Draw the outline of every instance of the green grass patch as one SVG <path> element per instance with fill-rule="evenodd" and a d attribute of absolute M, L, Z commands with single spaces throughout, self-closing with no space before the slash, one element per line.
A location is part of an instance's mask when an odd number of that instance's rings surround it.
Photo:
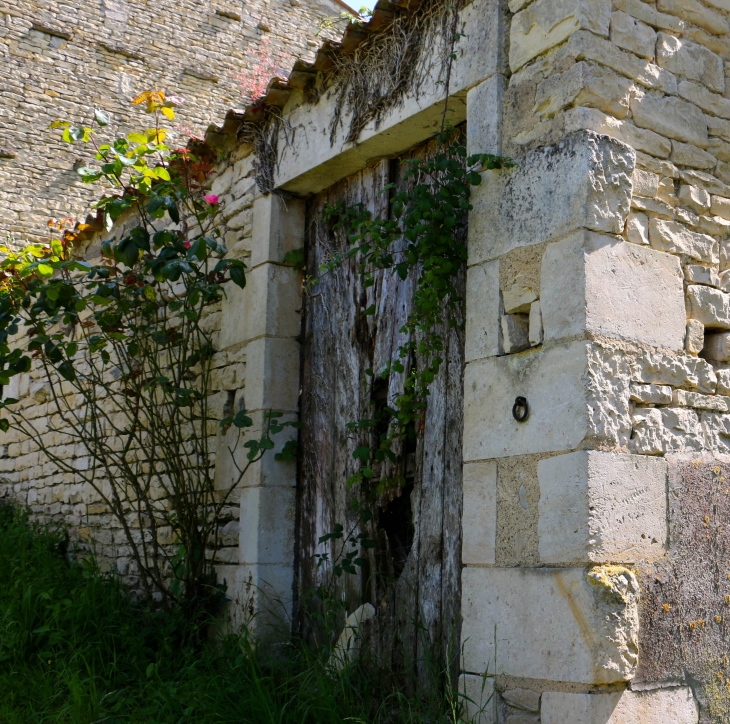
<path fill-rule="evenodd" d="M 145 724 L 212 723 L 301 724 L 458 722 L 455 707 L 438 690 L 406 697 L 397 687 L 396 678 L 370 667 L 354 666 L 335 676 L 325 665 L 324 655 L 294 644 L 288 658 L 265 666 L 244 636 L 217 637 L 197 650 L 183 644 L 180 619 L 175 614 L 135 604 L 117 579 L 101 574 L 93 563 L 69 563 L 64 534 L 30 526 L 19 512 L 0 507 L 0 723 L 5 724 L 92 724 Z"/>

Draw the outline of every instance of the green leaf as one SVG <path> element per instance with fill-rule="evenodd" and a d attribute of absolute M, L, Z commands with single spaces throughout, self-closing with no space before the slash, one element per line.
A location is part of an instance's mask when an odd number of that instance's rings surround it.
<path fill-rule="evenodd" d="M 245 265 L 241 262 L 237 260 L 233 260 L 230 269 L 230 277 L 233 282 L 242 289 L 246 287 Z"/>
<path fill-rule="evenodd" d="M 129 236 L 124 238 L 121 242 L 114 247 L 114 258 L 119 262 L 123 263 L 130 268 L 135 265 L 139 257 L 139 248 L 132 237 Z"/>
<path fill-rule="evenodd" d="M 94 109 L 94 118 L 97 124 L 103 127 L 108 125 L 110 121 L 109 113 L 99 109 Z"/>
<path fill-rule="evenodd" d="M 365 464 L 369 460 L 371 451 L 369 446 L 365 445 L 357 447 L 353 454 L 353 458 L 359 459 Z"/>
<path fill-rule="evenodd" d="M 193 259 L 195 258 L 201 261 L 205 260 L 207 253 L 207 244 L 205 238 L 199 238 L 193 242 L 187 252 L 188 259 Z"/>
<path fill-rule="evenodd" d="M 124 198 L 122 199 L 116 199 L 107 204 L 105 208 L 112 220 L 115 220 L 131 207 L 132 203 L 129 199 Z"/>
<path fill-rule="evenodd" d="M 74 368 L 69 362 L 65 361 L 59 364 L 57 368 L 62 377 L 68 381 L 74 381 L 76 378 L 76 374 Z"/>
<path fill-rule="evenodd" d="M 174 199 L 166 195 L 163 199 L 163 203 L 171 219 L 175 223 L 179 223 L 180 219 L 179 209 Z"/>
<path fill-rule="evenodd" d="M 151 251 L 150 242 L 150 236 L 148 232 L 144 227 L 140 226 L 141 227 L 136 227 L 130 231 L 130 236 L 138 248 L 147 252 Z"/>
<path fill-rule="evenodd" d="M 232 421 L 233 425 L 239 428 L 248 428 L 253 426 L 253 422 L 252 418 L 247 415 L 245 410 L 240 410 L 234 417 Z"/>
<path fill-rule="evenodd" d="M 96 181 L 102 177 L 102 172 L 88 167 L 82 167 L 77 170 L 77 172 L 81 177 L 82 182 L 87 183 L 92 183 Z"/>

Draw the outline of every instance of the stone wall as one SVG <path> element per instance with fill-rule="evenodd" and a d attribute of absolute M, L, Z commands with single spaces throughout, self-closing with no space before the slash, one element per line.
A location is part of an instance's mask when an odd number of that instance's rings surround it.
<path fill-rule="evenodd" d="M 57 117 L 88 125 L 94 105 L 112 113 L 114 131 L 140 127 L 143 113 L 128 103 L 140 91 L 159 88 L 183 97 L 187 103 L 179 109 L 176 143 L 185 145 L 187 132 L 201 137 L 208 125 L 222 119 L 228 109 L 244 105 L 237 76 L 258 62 L 249 54 L 266 47 L 283 71 L 289 71 L 296 56 L 310 60 L 314 50 L 331 31 L 317 38 L 318 22 L 348 9 L 340 0 L 194 0 L 161 4 L 140 0 L 82 0 L 74 4 L 52 0 L 3 0 L 0 6 L 0 237 L 12 234 L 21 242 L 24 237 L 42 235 L 49 217 L 76 216 L 86 212 L 96 192 L 80 182 L 76 170 L 86 159 L 79 148 L 62 143 L 59 133 L 46 128 Z"/>
<path fill-rule="evenodd" d="M 730 60 L 730 7 L 720 0 L 533 0 L 512 0 L 507 8 L 493 0 L 475 0 L 462 9 L 450 93 L 451 119 L 467 122 L 469 152 L 507 152 L 517 163 L 512 169 L 483 172 L 483 184 L 474 191 L 469 225 L 464 389 L 462 634 L 463 668 L 459 689 L 469 697 L 469 711 L 480 724 L 690 724 L 727 721 L 730 670 L 726 654 L 730 573 L 725 519 L 730 439 L 730 183 L 730 101 L 726 97 L 725 62 Z M 233 244 L 250 228 L 251 242 L 240 241 L 240 253 L 251 253 L 252 281 L 240 301 L 227 301 L 221 313 L 219 349 L 244 351 L 246 407 L 297 412 L 300 377 L 296 314 L 300 278 L 282 263 L 284 251 L 306 243 L 303 199 L 381 159 L 403 153 L 440 127 L 444 86 L 428 72 L 402 102 L 363 129 L 357 144 L 345 143 L 347 118 L 329 133 L 338 94 L 325 92 L 314 105 L 295 89 L 283 112 L 297 132 L 294 142 L 281 130 L 275 175 L 276 194 L 234 200 L 246 160 L 218 176 L 216 189 L 229 197 Z M 272 462 L 260 467 L 244 485 L 239 556 L 226 570 L 250 611 L 264 605 L 259 591 L 282 601 L 292 591 L 296 471 Z"/>
<path fill-rule="evenodd" d="M 103 570 L 116 570 L 133 589 L 138 583 L 136 566 L 120 523 L 111 513 L 91 486 L 71 473 L 62 471 L 16 430 L 12 429 L 2 438 L 0 469 L 2 495 L 24 506 L 35 521 L 67 524 L 73 548 L 78 545 L 93 550 Z M 246 351 L 243 340 L 230 324 L 221 332 L 222 310 L 231 304 L 240 304 L 247 291 L 228 287 L 226 302 L 209 309 L 202 322 L 203 328 L 210 333 L 215 351 L 210 379 L 210 414 L 219 419 L 243 406 L 246 375 Z M 252 176 L 249 148 L 243 147 L 229 157 L 212 176 L 212 189 L 220 195 L 222 231 L 231 257 L 250 260 L 255 186 Z M 27 375 L 13 378 L 4 394 L 19 400 L 26 416 L 38 430 L 44 431 L 44 439 L 61 461 L 80 471 L 90 470 L 90 460 L 85 446 L 75 439 L 59 420 L 43 370 L 38 366 Z M 217 556 L 221 565 L 238 561 L 238 501 L 235 496 L 229 509 L 224 511 L 221 532 L 222 547 Z M 217 475 L 235 477 L 227 448 L 233 442 L 224 436 L 212 441 Z M 123 235 L 123 227 L 135 218 L 121 218 L 111 233 L 93 235 L 78 252 L 88 260 L 97 261 L 101 240 L 113 234 Z M 160 543 L 169 544 L 174 541 L 163 536 Z M 104 487 L 102 473 L 95 481 Z M 130 520 L 131 528 L 139 528 L 136 520 Z M 226 480 L 220 480 L 221 489 L 226 489 Z"/>
<path fill-rule="evenodd" d="M 485 173 L 470 222 L 465 431 L 464 607 L 465 687 L 486 704 L 482 722 L 721 722 L 729 715 L 726 619 L 730 583 L 723 528 L 728 422 L 728 287 L 723 285 L 730 228 L 726 125 L 730 116 L 724 66 L 730 55 L 727 3 L 611 0 L 513 2 L 503 109 L 502 151 L 516 158 L 514 170 Z M 510 411 L 517 395 L 525 397 L 531 414 L 522 423 Z"/>

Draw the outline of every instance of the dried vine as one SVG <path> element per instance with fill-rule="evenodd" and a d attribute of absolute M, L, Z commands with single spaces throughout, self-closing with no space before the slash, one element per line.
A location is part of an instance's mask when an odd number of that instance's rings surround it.
<path fill-rule="evenodd" d="M 261 193 L 268 194 L 275 189 L 275 174 L 278 169 L 279 150 L 279 138 L 282 131 L 286 145 L 292 145 L 294 137 L 294 130 L 287 120 L 283 118 L 276 108 L 271 106 L 265 106 L 263 111 L 266 120 L 260 123 L 250 122 L 243 123 L 239 129 L 238 140 L 243 142 L 252 144 L 254 153 L 254 178 Z"/>
<path fill-rule="evenodd" d="M 452 4 L 439 0 L 427 0 L 415 11 L 397 8 L 393 20 L 381 31 L 372 33 L 352 54 L 332 53 L 333 67 L 310 100 L 314 103 L 328 90 L 336 92 L 335 110 L 330 122 L 330 144 L 334 145 L 338 131 L 349 114 L 349 122 L 345 142 L 356 142 L 366 124 L 372 121 L 378 124 L 387 112 L 401 104 L 407 93 L 412 92 L 418 99 L 421 83 L 430 76 L 445 87 L 447 97 L 451 67 L 454 57 L 454 43 L 459 37 L 456 28 L 460 6 L 459 0 Z M 254 176 L 260 191 L 266 195 L 275 189 L 275 174 L 278 168 L 280 135 L 287 146 L 294 144 L 294 130 L 277 108 L 267 105 L 263 96 L 254 101 L 253 108 L 261 113 L 262 121 L 242 123 L 238 133 L 238 140 L 253 144 L 255 157 Z"/>
<path fill-rule="evenodd" d="M 344 115 L 351 115 L 345 142 L 355 142 L 366 125 L 372 121 L 378 124 L 386 112 L 400 105 L 408 92 L 413 92 L 418 99 L 421 82 L 435 72 L 436 82 L 446 86 L 452 58 L 455 23 L 459 13 L 459 3 L 448 4 L 440 0 L 431 0 L 423 3 L 416 11 L 400 10 L 383 31 L 371 34 L 352 54 L 336 54 L 332 57 L 335 67 L 327 79 L 326 88 L 337 88 L 336 109 L 330 123 L 330 141 L 333 145 Z"/>

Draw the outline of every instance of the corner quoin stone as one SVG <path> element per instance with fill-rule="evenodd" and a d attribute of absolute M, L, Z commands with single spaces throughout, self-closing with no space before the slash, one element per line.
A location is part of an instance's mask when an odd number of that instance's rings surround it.
<path fill-rule="evenodd" d="M 638 560 L 655 560 L 665 553 L 667 538 L 667 462 L 661 458 L 594 451 L 579 451 L 539 461 L 537 470 L 540 489 L 538 531 L 540 561 L 547 564 L 570 563 L 605 563 L 613 561 L 632 562 Z"/>
<path fill-rule="evenodd" d="M 586 570 L 582 568 L 541 569 L 497 568 L 465 568 L 463 573 L 462 632 L 464 671 L 566 682 L 593 684 L 605 684 L 631 680 L 638 661 L 638 584 L 632 572 L 618 566 L 605 566 Z"/>
<path fill-rule="evenodd" d="M 516 167 L 483 173 L 483 184 L 473 191 L 471 199 L 473 209 L 469 214 L 469 265 L 497 258 L 514 248 L 559 239 L 580 228 L 614 234 L 622 233 L 629 212 L 636 155 L 632 148 L 614 139 L 588 131 L 577 131 L 556 145 L 540 148 L 516 160 Z"/>
<path fill-rule="evenodd" d="M 541 307 L 545 341 L 551 341 L 590 333 L 611 338 L 625 339 L 677 351 L 683 351 L 686 331 L 686 318 L 682 268 L 677 257 L 604 235 L 582 230 L 562 240 L 548 245 L 543 258 L 541 277 Z"/>
<path fill-rule="evenodd" d="M 494 564 L 496 555 L 497 505 L 497 463 L 493 460 L 482 463 L 465 464 L 463 468 L 463 492 L 464 500 L 462 522 L 463 535 L 462 550 L 462 559 L 466 564 L 487 565 Z"/>
<path fill-rule="evenodd" d="M 573 341 L 531 351 L 527 353 L 483 359 L 467 364 L 464 381 L 464 462 L 478 461 L 510 456 L 546 452 L 576 450 L 582 443 L 620 445 L 627 445 L 630 432 L 629 405 L 629 366 L 612 357 L 611 352 L 585 341 Z M 517 395 L 526 397 L 530 411 L 526 421 L 520 423 L 513 418 L 512 409 Z"/>
<path fill-rule="evenodd" d="M 542 695 L 541 724 L 697 724 L 699 717 L 698 706 L 689 687 L 672 687 L 643 692 L 626 691 L 603 694 L 578 694 L 559 692 L 546 692 Z"/>

